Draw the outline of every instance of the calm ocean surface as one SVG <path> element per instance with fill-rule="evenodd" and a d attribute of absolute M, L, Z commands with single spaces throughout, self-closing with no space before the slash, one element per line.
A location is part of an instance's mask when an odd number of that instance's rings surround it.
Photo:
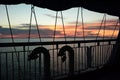
<path fill-rule="evenodd" d="M 4 42 L 12 43 L 12 39 L 8 39 L 2 38 L 4 39 L 0 39 L 0 43 L 6 43 Z M 28 39 L 14 39 L 14 42 L 28 42 Z M 41 42 L 49 41 L 53 41 L 53 38 L 41 38 Z M 32 38 L 31 37 L 30 42 L 40 42 L 40 39 Z M 55 38 L 55 41 L 65 41 L 65 38 Z M 66 42 L 67 41 L 72 41 L 75 39 L 73 38 L 67 38 Z M 97 38 L 86 38 L 85 40 L 94 40 Z M 76 38 L 75 40 L 84 40 L 83 38 Z M 102 39 L 102 38 L 101 37 L 101 39 Z"/>

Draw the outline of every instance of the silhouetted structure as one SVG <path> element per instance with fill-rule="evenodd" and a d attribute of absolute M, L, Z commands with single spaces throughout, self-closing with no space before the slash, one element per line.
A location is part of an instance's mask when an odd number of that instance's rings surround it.
<path fill-rule="evenodd" d="M 120 30 L 117 39 L 100 40 L 96 40 L 76 41 L 62 41 L 48 42 L 44 42 L 18 43 L 0 43 L 0 46 L 1 48 L 6 47 L 21 47 L 24 49 L 21 51 L 9 52 L 0 52 L 0 74 L 0 78 L 8 80 L 10 80 L 7 78 L 11 77 L 8 68 L 9 70 L 8 65 L 10 65 L 8 62 L 8 53 L 11 53 L 11 58 L 12 78 L 10 78 L 14 80 L 16 78 L 15 74 L 15 65 L 17 65 L 17 69 L 16 70 L 18 70 L 17 75 L 18 75 L 17 78 L 21 80 L 25 80 L 27 79 L 31 80 L 34 78 L 36 80 L 41 77 L 44 76 L 42 79 L 51 79 L 55 77 L 55 78 L 60 76 L 64 77 L 66 76 L 72 78 L 70 77 L 71 75 L 73 79 L 74 78 L 76 77 L 81 78 L 75 75 L 75 74 L 79 75 L 79 74 L 85 71 L 91 71 L 94 76 L 97 72 L 98 74 L 107 73 L 107 75 L 110 71 L 108 70 L 114 71 L 118 70 L 120 66 L 120 50 L 119 52 L 120 44 Z M 120 17 L 120 6 L 116 4 L 120 3 L 118 1 L 118 0 L 93 0 L 8 0 L 1 0 L 0 3 L 1 4 L 19 4 L 21 3 L 32 4 L 39 7 L 46 8 L 56 11 L 59 11 L 67 9 L 74 7 L 84 7 L 84 8 L 98 12 L 105 13 L 116 16 Z M 43 46 L 48 45 L 55 45 L 55 48 L 49 50 L 43 47 L 38 47 L 33 50 L 34 51 L 26 50 L 26 46 L 36 46 L 41 45 Z M 1 67 L 4 68 L 4 67 L 2 64 L 1 66 L 2 62 L 1 57 L 3 53 L 5 54 L 5 66 L 6 72 L 4 73 L 2 73 Z M 92 43 L 90 42 L 94 42 L 98 44 L 97 45 L 88 47 L 90 46 L 81 47 L 80 44 L 85 43 Z M 19 63 L 14 63 L 14 57 L 13 53 L 18 53 L 17 58 L 17 62 Z M 27 53 L 32 53 L 28 56 L 29 64 L 29 65 L 27 63 L 26 56 Z M 23 54 L 23 64 L 21 64 L 21 58 L 19 54 Z M 43 63 L 41 61 L 41 53 L 43 53 L 44 59 Z M 108 44 L 106 45 L 100 45 L 101 42 L 108 42 Z M 70 47 L 71 44 L 77 44 L 77 47 Z M 91 73 L 86 73 L 85 75 L 90 76 L 88 77 L 92 76 Z M 67 64 L 67 58 L 70 58 L 69 59 L 69 65 L 65 65 Z M 105 54 L 106 52 L 107 54 L 111 57 L 106 57 Z M 40 64 L 44 64 L 44 66 L 42 69 Z M 100 50 L 101 54 L 100 52 L 99 54 L 95 51 Z M 44 68 L 43 74 L 42 75 L 41 70 Z M 68 53 L 68 57 L 66 55 L 66 50 Z M 84 64 L 84 66 L 81 66 L 80 63 Z M 34 71 L 35 72 L 32 72 L 32 68 L 34 68 Z M 99 58 L 99 62 L 97 62 L 97 58 Z M 29 66 L 29 69 L 30 70 L 25 69 Z M 37 73 L 37 65 L 39 70 Z M 34 73 L 34 77 L 30 76 Z M 92 69 L 96 70 L 92 72 L 91 68 Z M 76 57 L 74 53 L 74 52 L 76 51 Z M 59 59 L 58 55 L 62 57 Z M 21 67 L 21 66 L 23 66 L 23 72 Z M 115 42 L 115 44 L 112 44 L 112 42 Z M 62 45 L 66 45 L 61 48 Z M 107 51 L 105 52 L 104 53 L 105 48 Z M 55 52 L 59 54 L 55 55 Z M 34 62 L 30 61 L 32 60 L 36 61 Z M 84 74 L 81 74 L 83 77 L 87 77 L 82 75 Z M 34 64 L 34 67 L 31 65 L 32 64 Z M 39 60 L 37 60 L 37 59 L 39 56 Z M 108 51 L 109 49 L 110 51 L 109 53 Z M 5 77 L 4 75 L 6 75 L 6 79 Z M 39 62 L 38 63 L 38 64 L 35 63 Z M 25 74 L 29 73 L 28 74 L 28 75 Z M 39 75 L 36 74 L 39 73 Z M 81 57 L 81 61 L 80 59 Z M 63 66 L 64 64 L 64 68 Z"/>

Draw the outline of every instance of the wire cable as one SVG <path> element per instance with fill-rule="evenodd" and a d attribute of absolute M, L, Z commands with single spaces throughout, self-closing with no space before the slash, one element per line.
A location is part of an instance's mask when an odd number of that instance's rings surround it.
<path fill-rule="evenodd" d="M 115 27 L 111 36 L 111 40 L 113 37 L 116 29 L 119 24 L 119 19 L 118 19 L 115 25 Z M 108 45 L 107 51 L 106 49 L 107 53 L 105 57 L 104 63 L 105 61 L 106 60 L 108 56 L 111 56 L 109 54 L 111 51 L 110 47 Z"/>
<path fill-rule="evenodd" d="M 81 6 L 81 14 L 82 26 L 83 36 L 84 42 L 85 40 L 85 36 L 84 23 L 83 12 L 83 8 Z M 86 43 L 84 43 L 84 48 L 86 45 Z"/>
<path fill-rule="evenodd" d="M 7 5 L 5 5 L 7 17 L 9 26 L 11 36 L 12 40 L 12 43 L 14 43 L 14 38 L 11 25 L 9 15 L 8 9 Z M 16 49 L 14 45 L 14 49 L 16 53 Z"/>
<path fill-rule="evenodd" d="M 31 11 L 30 18 L 30 22 L 28 34 L 28 44 L 30 42 L 30 38 L 32 25 L 32 4 L 31 6 Z M 29 47 L 29 46 L 28 45 L 28 47 Z M 29 48 L 28 49 L 29 51 Z"/>
<path fill-rule="evenodd" d="M 65 41 L 67 40 L 66 35 L 64 23 L 62 11 L 61 12 L 61 17 L 63 29 Z"/>
<path fill-rule="evenodd" d="M 103 29 L 103 41 L 105 37 L 105 33 L 106 21 L 106 14 L 104 14 L 105 16 Z M 104 42 L 103 43 L 104 45 Z"/>
<path fill-rule="evenodd" d="M 114 34 L 119 23 L 119 19 L 118 19 L 115 25 L 115 27 L 111 36 L 111 40 L 114 36 Z"/>
<path fill-rule="evenodd" d="M 31 35 L 30 37 L 31 33 L 32 23 L 32 15 L 33 17 L 32 12 L 32 8 L 33 8 L 31 4 L 31 9 L 30 18 L 30 22 L 28 34 L 28 44 L 30 41 Z M 28 63 L 27 61 L 27 69 L 30 71 L 30 67 L 28 67 L 28 64 L 30 66 L 31 62 Z M 27 56 L 28 56 L 30 52 L 29 45 L 27 51 L 28 51 Z M 30 74 L 29 76 L 31 76 L 31 71 Z"/>
<path fill-rule="evenodd" d="M 57 22 L 58 14 L 58 10 L 56 13 L 55 24 L 53 35 L 53 43 L 55 40 L 56 32 Z"/>
<path fill-rule="evenodd" d="M 97 34 L 96 39 L 97 41 L 98 39 L 98 37 L 101 30 L 102 26 L 103 23 L 105 18 L 105 14 L 104 13 L 103 18 L 101 22 L 100 27 Z"/>
<path fill-rule="evenodd" d="M 7 5 L 5 5 L 6 12 L 8 21 L 10 32 L 12 40 L 12 43 L 16 43 L 14 41 L 13 31 L 12 33 L 12 28 L 10 20 L 9 13 Z M 18 69 L 21 74 L 23 73 L 21 69 L 19 57 L 18 58 L 16 47 L 14 45 L 13 49 L 14 48 L 15 53 L 18 64 L 18 68 L 20 69 Z M 19 77 L 19 79 L 20 79 L 20 78 Z"/>
<path fill-rule="evenodd" d="M 55 24 L 53 35 L 53 43 L 55 41 L 56 32 L 57 22 L 58 15 L 58 11 L 56 11 Z M 54 57 L 55 51 L 54 53 L 55 45 L 53 44 L 53 55 L 52 53 L 53 59 L 53 66 L 52 66 L 54 70 Z M 58 49 L 57 48 L 57 50 L 58 50 Z M 53 73 L 54 75 L 54 72 Z"/>
<path fill-rule="evenodd" d="M 75 28 L 74 38 L 74 42 L 76 40 L 77 30 L 78 26 L 78 22 L 79 18 L 80 7 L 78 7 L 77 15 Z"/>
<path fill-rule="evenodd" d="M 34 6 L 32 4 L 32 12 L 33 12 L 36 24 L 38 34 L 40 42 L 41 42 L 41 37 L 38 24 L 36 15 Z"/>

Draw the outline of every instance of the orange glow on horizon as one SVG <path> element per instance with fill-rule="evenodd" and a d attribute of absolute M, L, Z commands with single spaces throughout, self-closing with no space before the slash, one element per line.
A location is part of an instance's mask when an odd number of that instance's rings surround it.
<path fill-rule="evenodd" d="M 101 24 L 99 23 L 85 23 L 84 26 L 84 36 L 91 36 L 91 38 L 94 34 L 94 36 L 97 35 L 98 32 Z M 109 28 L 113 27 L 113 24 L 111 23 L 106 23 L 105 27 L 106 25 L 106 29 L 104 32 L 102 28 L 99 34 L 99 36 L 101 36 L 102 37 L 104 33 L 105 38 L 106 37 L 111 37 L 111 36 L 113 32 L 113 30 L 109 30 Z M 51 30 L 51 33 L 47 33 L 47 32 L 45 33 L 49 35 L 46 35 L 42 34 L 41 37 L 49 37 L 47 36 L 51 37 L 49 36 L 53 37 L 54 29 L 55 29 L 55 25 L 43 25 L 39 26 L 39 29 L 41 29 L 45 30 L 43 29 Z M 65 32 L 66 36 L 70 36 L 74 37 L 75 35 L 75 31 L 76 25 L 65 25 L 64 28 L 65 28 Z M 56 25 L 56 33 L 57 31 L 60 33 L 55 34 L 56 39 L 58 37 L 64 37 L 64 33 L 63 26 L 61 25 Z M 77 31 L 76 36 L 77 37 L 82 37 L 83 35 L 83 29 L 82 25 L 78 25 L 77 28 L 76 33 Z M 13 37 L 16 38 L 28 38 L 28 33 L 25 34 L 21 33 L 17 33 L 19 34 L 14 34 Z M 11 35 L 9 34 L 1 34 L 0 32 L 0 38 L 11 38 Z M 31 34 L 30 36 L 33 38 L 38 38 L 38 34 Z M 114 34 L 114 37 L 117 37 L 118 33 L 118 30 L 116 30 Z M 103 29 L 103 24 L 102 27 Z"/>

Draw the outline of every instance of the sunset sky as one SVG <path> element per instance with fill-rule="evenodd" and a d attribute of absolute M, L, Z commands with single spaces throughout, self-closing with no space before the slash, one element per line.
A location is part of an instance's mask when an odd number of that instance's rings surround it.
<path fill-rule="evenodd" d="M 30 23 L 30 15 L 31 7 L 30 5 L 20 4 L 18 5 L 8 5 L 8 9 L 10 18 L 11 28 L 12 26 L 12 31 L 14 35 L 14 38 L 28 38 L 28 34 Z M 56 12 L 48 9 L 35 7 L 36 14 L 37 20 L 39 27 L 39 29 L 41 37 L 53 37 L 54 30 L 55 26 L 55 22 Z M 83 9 L 83 16 L 85 37 L 96 37 L 97 34 L 99 30 L 104 13 L 99 13 L 95 12 L 85 9 Z M 78 8 L 73 8 L 66 10 L 62 11 L 63 15 L 65 31 L 67 37 L 74 37 L 75 33 L 75 31 L 77 15 Z M 0 5 L 0 38 L 9 38 L 11 37 L 8 23 L 7 18 L 5 7 L 5 5 Z M 118 17 L 114 16 L 113 16 L 106 14 L 106 20 L 105 27 L 104 29 L 104 24 L 102 25 L 101 30 L 99 36 L 102 37 L 104 32 L 105 36 L 106 37 L 110 37 L 112 34 L 115 28 L 115 25 L 117 22 Z M 56 30 L 56 37 L 64 37 L 63 27 L 62 23 L 61 14 L 59 10 L 58 15 Z M 81 11 L 80 9 L 79 16 L 78 25 L 77 30 L 76 37 L 81 37 L 83 36 L 82 21 L 81 15 Z M 35 22 L 35 19 L 33 15 L 32 22 L 32 27 L 31 34 L 31 38 L 36 38 L 38 37 L 37 30 Z M 114 37 L 115 36 L 117 36 L 118 32 L 118 26 L 115 31 Z M 105 32 L 104 30 L 105 28 Z"/>

